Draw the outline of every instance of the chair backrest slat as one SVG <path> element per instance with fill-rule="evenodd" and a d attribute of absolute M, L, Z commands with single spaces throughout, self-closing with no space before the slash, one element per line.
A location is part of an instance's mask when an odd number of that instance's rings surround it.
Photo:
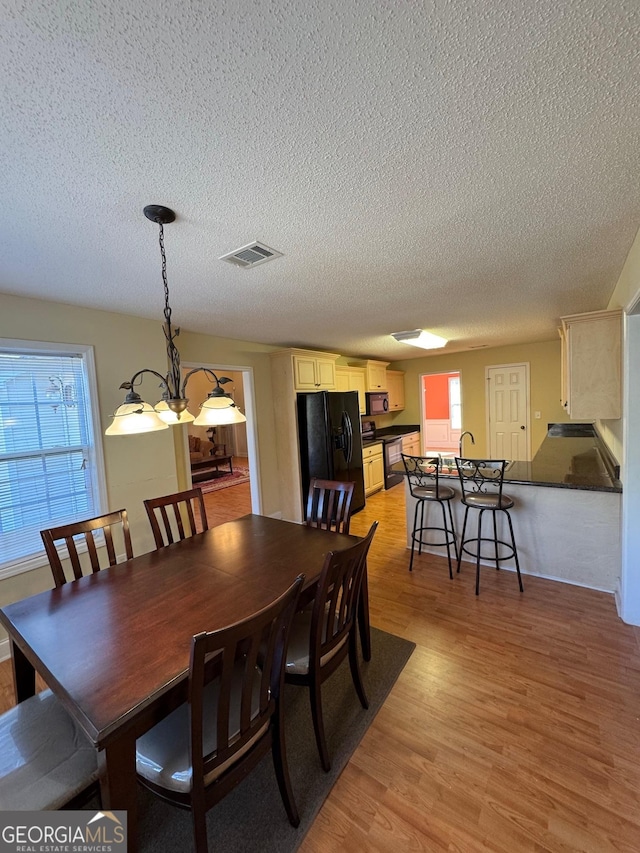
<path fill-rule="evenodd" d="M 341 533 L 348 533 L 350 524 L 350 513 L 355 483 L 351 482 L 330 481 L 313 478 L 310 483 L 306 511 L 306 525 L 323 529 L 334 530 Z"/>
<path fill-rule="evenodd" d="M 151 527 L 157 549 L 170 545 L 175 541 L 174 534 L 177 530 L 178 540 L 182 540 L 197 533 L 197 525 L 194 510 L 194 504 L 197 509 L 200 526 L 203 531 L 208 530 L 208 524 L 202 491 L 198 486 L 193 489 L 156 498 L 145 500 L 144 504 Z M 172 519 L 167 511 L 168 507 L 173 509 Z"/>
<path fill-rule="evenodd" d="M 210 633 L 201 633 L 192 638 L 189 684 L 189 701 L 191 716 L 191 734 L 190 747 L 193 785 L 202 785 L 205 777 L 237 753 L 253 738 L 270 722 L 280 697 L 284 676 L 284 656 L 291 624 L 304 578 L 301 574 L 287 591 L 266 607 L 244 621 Z M 211 722 L 205 718 L 204 705 L 205 686 L 212 681 L 218 681 L 216 711 L 216 750 L 210 754 L 204 755 L 204 733 Z M 259 680 L 258 705 L 254 714 L 257 678 Z M 233 699 L 240 695 L 239 706 Z"/>
<path fill-rule="evenodd" d="M 320 660 L 342 641 L 349 632 L 355 619 L 361 583 L 366 567 L 366 557 L 379 522 L 374 522 L 366 536 L 356 544 L 340 551 L 329 552 L 326 557 L 313 606 L 310 634 L 310 665 L 319 666 Z"/>
<path fill-rule="evenodd" d="M 114 565 L 118 562 L 112 528 L 121 527 L 123 545 L 126 559 L 131 559 L 133 555 L 127 512 L 123 509 L 105 515 L 52 528 L 41 531 L 41 537 L 43 541 L 52 572 L 55 586 L 60 588 L 67 580 L 62 561 L 55 542 L 64 542 L 73 574 L 74 579 L 80 579 L 83 575 L 82 561 L 77 546 L 77 537 L 83 536 L 87 551 L 90 570 L 95 573 L 101 570 L 100 557 L 96 535 L 102 532 L 109 565 Z"/>

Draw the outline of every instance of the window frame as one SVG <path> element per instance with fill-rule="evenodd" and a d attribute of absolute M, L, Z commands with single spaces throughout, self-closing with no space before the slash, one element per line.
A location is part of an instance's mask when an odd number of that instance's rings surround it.
<path fill-rule="evenodd" d="M 95 367 L 94 346 L 84 344 L 73 344 L 0 338 L 0 348 L 20 354 L 31 354 L 58 356 L 75 355 L 82 357 L 86 372 L 89 405 L 88 422 L 93 438 L 93 448 L 96 479 L 96 494 L 97 500 L 96 515 L 104 514 L 108 505 L 107 497 L 106 480 L 97 380 Z M 40 550 L 27 557 L 19 558 L 0 567 L 0 581 L 30 571 L 49 565 L 44 547 Z"/>

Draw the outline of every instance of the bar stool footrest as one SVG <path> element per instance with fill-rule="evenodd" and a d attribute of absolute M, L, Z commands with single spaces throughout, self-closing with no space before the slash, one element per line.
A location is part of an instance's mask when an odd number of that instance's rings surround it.
<path fill-rule="evenodd" d="M 491 537 L 481 537 L 481 539 L 475 538 L 465 540 L 460 545 L 460 554 L 464 553 L 472 557 L 477 562 L 478 556 L 477 545 L 475 550 L 470 550 L 466 545 L 480 542 L 480 552 L 479 559 L 494 563 L 514 558 L 515 556 L 515 550 L 511 544 L 502 540 L 495 540 Z M 496 544 L 507 549 L 508 553 L 496 558 L 495 549 Z M 490 554 L 482 554 L 482 542 L 490 543 L 492 551 Z"/>

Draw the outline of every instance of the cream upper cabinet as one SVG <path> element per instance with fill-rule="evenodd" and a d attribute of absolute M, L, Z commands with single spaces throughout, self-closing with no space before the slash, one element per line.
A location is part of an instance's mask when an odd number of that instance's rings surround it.
<path fill-rule="evenodd" d="M 362 368 L 340 366 L 336 366 L 336 389 L 339 391 L 358 391 L 359 410 L 361 415 L 366 414 L 365 379 L 365 370 Z"/>
<path fill-rule="evenodd" d="M 389 411 L 398 411 L 405 408 L 405 398 L 404 371 L 386 370 L 386 378 L 387 388 L 389 395 Z"/>
<path fill-rule="evenodd" d="M 335 361 L 337 356 L 318 354 L 292 350 L 292 359 L 294 375 L 294 386 L 297 391 L 336 390 L 336 368 Z"/>
<path fill-rule="evenodd" d="M 356 363 L 350 363 L 350 366 L 357 367 L 365 367 L 365 387 L 367 392 L 387 391 L 387 362 L 380 362 L 369 360 L 364 360 Z"/>
<path fill-rule="evenodd" d="M 560 332 L 562 343 L 562 403 L 572 420 L 617 419 L 621 417 L 621 351 L 622 311 L 614 310 L 567 316 L 561 319 L 562 326 Z"/>

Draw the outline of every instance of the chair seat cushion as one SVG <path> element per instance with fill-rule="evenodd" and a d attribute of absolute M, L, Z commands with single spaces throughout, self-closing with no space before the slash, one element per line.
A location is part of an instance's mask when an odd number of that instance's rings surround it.
<path fill-rule="evenodd" d="M 310 632 L 313 603 L 306 608 L 296 613 L 291 629 L 287 652 L 287 660 L 285 668 L 285 674 L 306 675 L 309 671 L 310 645 Z M 342 641 L 321 658 L 321 667 L 334 657 L 347 641 L 347 635 Z M 326 637 L 326 632 L 323 641 Z"/>
<path fill-rule="evenodd" d="M 482 509 L 508 509 L 514 506 L 514 502 L 512 498 L 504 494 L 499 498 L 499 494 L 483 493 L 475 493 L 473 494 L 466 494 L 463 501 L 466 505 Z"/>
<path fill-rule="evenodd" d="M 435 487 L 418 487 L 413 489 L 412 492 L 413 496 L 422 500 L 447 500 L 452 499 L 455 495 L 454 489 L 448 486 L 439 485 L 437 491 Z"/>
<path fill-rule="evenodd" d="M 192 770 L 189 753 L 190 735 L 189 703 L 184 703 L 137 740 L 136 747 L 136 769 L 138 774 L 156 785 L 175 791 L 187 793 L 191 790 Z M 215 679 L 204 687 L 204 754 L 214 753 L 217 746 L 217 712 L 219 689 L 219 680 Z M 239 727 L 243 667 L 238 664 L 231 692 L 229 722 L 230 742 L 239 735 Z M 215 769 L 205 777 L 205 785 L 210 784 L 243 756 L 268 730 L 268 722 L 233 756 Z M 256 666 L 252 697 L 252 720 L 258 715 L 261 673 Z"/>
<path fill-rule="evenodd" d="M 98 766 L 96 749 L 72 718 L 64 709 L 50 690 L 46 690 L 20 703 L 0 716 L 0 810 L 57 810 L 98 779 Z"/>

